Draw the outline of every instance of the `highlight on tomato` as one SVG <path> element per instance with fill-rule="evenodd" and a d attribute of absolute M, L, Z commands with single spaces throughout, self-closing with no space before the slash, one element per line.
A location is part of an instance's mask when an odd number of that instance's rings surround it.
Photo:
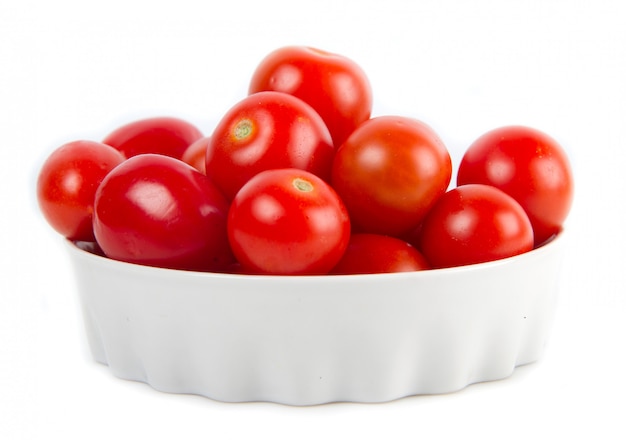
<path fill-rule="evenodd" d="M 504 126 L 485 133 L 472 143 L 463 157 L 458 171 L 457 184 L 482 183 L 499 188 L 517 200 L 527 213 L 533 226 L 535 237 L 535 247 L 541 244 L 560 231 L 569 213 L 573 199 L 574 184 L 571 167 L 566 153 L 557 141 L 541 131 L 526 126 Z"/>
<path fill-rule="evenodd" d="M 111 170 L 125 160 L 124 156 L 117 150 L 108 145 L 93 141 L 79 140 L 67 143 L 59 147 L 50 154 L 40 169 L 37 181 L 37 198 L 40 210 L 51 227 L 60 234 L 69 239 L 79 241 L 95 241 L 92 222 L 96 190 L 103 179 Z"/>
<path fill-rule="evenodd" d="M 447 190 L 452 175 L 452 163 L 448 151 L 439 137 L 427 124 L 415 119 L 399 116 L 379 116 L 366 121 L 357 128 L 337 151 L 333 163 L 331 183 L 348 208 L 354 231 L 402 237 L 417 227 L 423 218 L 440 196 Z"/>
<path fill-rule="evenodd" d="M 179 118 L 166 116 L 164 117 L 153 117 L 132 121 L 117 128 L 107 135 L 102 142 L 119 150 L 127 158 L 140 154 L 149 153 L 161 154 L 180 159 L 188 147 L 203 136 L 199 128 L 187 121 Z"/>
<path fill-rule="evenodd" d="M 287 46 L 275 50 L 269 54 L 260 62 L 252 76 L 249 86 L 249 93 L 256 93 L 260 91 L 276 91 L 291 94 L 305 101 L 319 113 L 329 129 L 335 146 L 339 147 L 356 127 L 370 118 L 373 100 L 371 86 L 363 69 L 354 61 L 342 55 L 304 46 Z"/>
<path fill-rule="evenodd" d="M 209 136 L 188 121 L 173 117 L 154 117 L 134 120 L 111 131 L 101 142 L 83 140 L 70 142 L 53 151 L 41 168 L 37 182 L 37 201 L 46 220 L 61 235 L 100 255 L 125 262 L 175 269 L 248 274 L 300 275 L 386 273 L 453 267 L 507 258 L 541 246 L 561 231 L 572 206 L 574 187 L 572 170 L 565 150 L 556 140 L 538 129 L 516 125 L 499 127 L 485 133 L 470 143 L 459 165 L 455 187 L 451 189 L 452 163 L 450 154 L 438 134 L 428 124 L 408 116 L 386 115 L 372 117 L 372 90 L 365 72 L 351 58 L 305 46 L 284 46 L 268 54 L 255 68 L 246 95 L 225 112 Z"/>
<path fill-rule="evenodd" d="M 232 199 L 242 186 L 252 177 L 261 171 L 277 168 L 297 168 L 311 172 L 325 180 L 329 180 L 334 150 L 330 134 L 322 119 L 311 106 L 298 98 L 287 94 L 276 92 L 260 92 L 243 99 L 226 112 L 213 131 L 206 152 L 206 172 L 228 199 Z"/>
<path fill-rule="evenodd" d="M 347 248 L 342 258 L 330 273 L 338 275 L 387 273 L 408 272 L 430 269 L 430 265 L 422 254 L 414 247 L 405 241 L 394 237 L 375 234 L 359 233 L 353 233 L 351 237 Z"/>
<path fill-rule="evenodd" d="M 435 268 L 453 267 L 492 261 L 521 254 L 533 249 L 534 236 L 532 226 L 524 210 L 515 199 L 495 187 L 481 184 L 468 184 L 451 189 L 439 199 L 423 221 L 420 230 L 420 240 L 417 245 L 430 264 Z"/>
<path fill-rule="evenodd" d="M 351 230 L 348 214 L 342 201 L 333 189 L 319 177 L 307 171 L 287 168 L 264 171 L 256 175 L 243 186 L 232 202 L 228 216 L 228 235 L 231 247 L 244 272 L 281 275 L 316 275 L 328 273 L 342 257 L 348 244 Z"/>
<path fill-rule="evenodd" d="M 182 161 L 192 166 L 199 171 L 204 174 L 206 174 L 206 153 L 210 139 L 210 136 L 204 136 L 194 142 L 186 149 L 181 158 Z"/>
<path fill-rule="evenodd" d="M 107 257 L 126 262 L 175 269 L 205 271 L 219 271 L 232 264 L 233 260 L 226 234 L 228 203 L 210 179 L 186 163 L 168 156 L 156 154 L 142 154 L 131 157 L 110 172 L 97 189 L 95 200 L 94 231 L 96 240 Z"/>

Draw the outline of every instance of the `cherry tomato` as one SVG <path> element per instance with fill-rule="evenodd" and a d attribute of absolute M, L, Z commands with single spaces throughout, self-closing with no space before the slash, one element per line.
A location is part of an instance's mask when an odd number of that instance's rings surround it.
<path fill-rule="evenodd" d="M 342 256 L 348 244 L 350 233 L 349 217 L 341 200 L 328 184 L 310 172 L 296 169 L 275 169 L 261 172 L 248 181 L 238 193 L 231 204 L 228 220 L 228 234 L 233 251 L 245 272 L 289 275 L 324 274 L 332 269 Z"/>
<path fill-rule="evenodd" d="M 479 183 L 492 185 L 502 190 L 517 200 L 526 211 L 533 226 L 535 237 L 535 245 L 539 245 L 561 230 L 563 224 L 570 210 L 573 198 L 573 177 L 568 158 L 560 145 L 553 139 L 544 133 L 532 128 L 520 126 L 506 126 L 491 131 L 478 138 L 467 150 L 460 164 L 457 179 L 458 184 Z"/>
<path fill-rule="evenodd" d="M 331 274 L 363 274 L 386 273 L 416 271 L 429 269 L 430 265 L 421 253 L 410 244 L 400 239 L 384 235 L 356 233 L 351 236 L 348 246 L 341 260 L 332 270 Z"/>
<path fill-rule="evenodd" d="M 206 172 L 228 198 L 232 199 L 240 188 L 253 176 L 261 171 L 276 168 L 297 168 L 312 172 L 325 180 L 329 179 L 334 149 L 328 129 L 318 114 L 305 102 L 293 96 L 277 92 L 259 92 L 242 100 L 229 110 L 215 128 L 208 146 L 206 160 Z"/>
<path fill-rule="evenodd" d="M 183 154 L 181 158 L 182 161 L 192 166 L 199 171 L 204 174 L 206 174 L 206 151 L 211 137 L 206 136 L 197 140 L 190 145 Z"/>
<path fill-rule="evenodd" d="M 206 176 L 178 159 L 156 154 L 142 154 L 130 158 L 110 172 L 102 182 L 96 194 L 95 206 L 94 229 L 97 241 L 107 257 L 128 262 L 168 268 L 194 270 L 220 270 L 232 264 L 233 259 L 228 243 L 226 232 L 228 205 L 224 197 Z"/>
<path fill-rule="evenodd" d="M 85 241 L 95 241 L 92 225 L 93 210 L 95 195 L 98 186 L 105 176 L 116 166 L 123 162 L 125 158 L 122 154 L 111 146 L 96 142 L 79 140 L 65 144 L 53 151 L 44 163 L 38 176 L 37 187 L 37 194 L 39 206 L 45 218 L 55 231 L 72 240 Z"/>
<path fill-rule="evenodd" d="M 417 120 L 396 116 L 382 116 L 371 119 L 360 125 L 337 151 L 334 159 L 332 171 L 332 184 L 347 206 L 354 230 L 358 232 L 366 232 L 401 237 L 419 225 L 423 217 L 447 188 L 451 179 L 452 167 L 449 153 L 436 133 L 427 125 Z"/>
<path fill-rule="evenodd" d="M 308 47 L 296 46 L 289 46 L 275 50 L 262 60 L 252 77 L 249 88 L 250 93 L 271 90 L 291 94 L 302 99 L 312 106 L 321 116 L 330 130 L 335 146 L 339 147 L 355 128 L 370 117 L 372 106 L 372 93 L 369 81 L 361 67 L 351 60 L 343 56 Z"/>
<path fill-rule="evenodd" d="M 189 122 L 178 118 L 170 117 L 154 117 L 131 122 L 118 128 L 106 136 L 102 142 L 112 146 L 119 150 L 128 158 L 138 154 L 149 153 L 162 154 L 180 159 L 190 144 L 202 137 L 201 131 Z"/>
<path fill-rule="evenodd" d="M 525 253 L 533 248 L 533 232 L 531 224 L 524 210 L 514 199 L 495 187 L 479 184 L 471 184 L 454 188 L 441 197 L 425 218 L 420 230 L 421 240 L 418 246 L 432 267 L 451 267 L 490 261 Z"/>

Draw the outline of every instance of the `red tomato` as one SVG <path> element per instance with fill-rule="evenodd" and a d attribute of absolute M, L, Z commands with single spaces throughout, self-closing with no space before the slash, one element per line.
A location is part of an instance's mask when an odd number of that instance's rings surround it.
<path fill-rule="evenodd" d="M 206 136 L 199 139 L 192 143 L 186 150 L 183 154 L 181 158 L 182 161 L 192 166 L 199 171 L 204 174 L 206 174 L 206 151 L 211 137 Z"/>
<path fill-rule="evenodd" d="M 228 233 L 233 252 L 242 266 L 244 272 L 291 275 L 324 274 L 331 270 L 342 256 L 348 244 L 350 233 L 349 217 L 341 200 L 330 186 L 312 173 L 296 169 L 275 169 L 259 173 L 244 185 L 231 204 L 228 220 Z"/>
<path fill-rule="evenodd" d="M 435 132 L 425 124 L 413 119 L 396 116 L 384 116 L 371 119 L 360 125 L 336 152 L 332 170 L 332 185 L 345 202 L 355 231 L 401 237 L 419 225 L 423 217 L 447 188 L 451 179 L 452 167 L 449 153 Z"/>
<path fill-rule="evenodd" d="M 102 142 L 112 146 L 121 151 L 127 158 L 144 153 L 154 153 L 166 155 L 180 159 L 189 145 L 203 136 L 199 129 L 187 121 L 172 117 L 154 117 L 131 122 L 118 128 L 105 137 Z"/>
<path fill-rule="evenodd" d="M 232 199 L 240 188 L 253 176 L 261 171 L 277 168 L 297 168 L 312 172 L 325 180 L 329 179 L 334 149 L 328 129 L 318 114 L 305 102 L 293 96 L 276 92 L 261 92 L 245 98 L 229 110 L 215 128 L 208 146 L 206 160 L 206 172 L 228 198 Z"/>
<path fill-rule="evenodd" d="M 374 234 L 357 234 L 352 235 L 348 246 L 341 260 L 332 270 L 331 274 L 363 274 L 386 273 L 416 271 L 429 269 L 430 265 L 421 253 L 410 244 L 397 238 Z"/>
<path fill-rule="evenodd" d="M 514 199 L 495 187 L 478 184 L 471 184 L 454 188 L 441 197 L 425 218 L 420 230 L 421 240 L 418 246 L 431 265 L 439 268 L 465 265 L 495 260 L 520 254 L 533 249 L 533 230 L 527 215 L 519 204 Z"/>
<path fill-rule="evenodd" d="M 330 130 L 335 146 L 339 147 L 355 128 L 370 117 L 372 106 L 372 93 L 370 84 L 363 70 L 353 61 L 343 56 L 308 47 L 292 46 L 277 49 L 261 61 L 252 77 L 249 88 L 250 93 L 271 90 L 287 93 L 301 98 L 313 107 L 321 116 Z"/>
<path fill-rule="evenodd" d="M 519 126 L 507 126 L 490 131 L 476 140 L 465 153 L 459 168 L 457 180 L 458 184 L 479 183 L 495 186 L 515 198 L 526 211 L 534 228 L 535 238 L 535 245 L 540 245 L 560 230 L 569 212 L 573 198 L 573 176 L 567 156 L 562 148 L 554 139 L 535 129 Z"/>
<path fill-rule="evenodd" d="M 48 223 L 59 233 L 72 240 L 79 241 L 95 241 L 92 225 L 94 200 L 97 187 L 110 170 L 124 161 L 124 156 L 111 146 L 91 141 L 74 141 L 61 146 L 52 153 L 43 164 L 38 177 L 37 186 L 37 194 L 39 206 Z"/>
<path fill-rule="evenodd" d="M 159 154 L 144 154 L 132 157 L 111 171 L 102 182 L 96 194 L 94 225 L 96 239 L 107 257 L 128 262 L 168 268 L 194 270 L 222 270 L 234 261 L 229 248 L 226 232 L 228 205 L 224 197 L 206 176 L 179 160 Z"/>

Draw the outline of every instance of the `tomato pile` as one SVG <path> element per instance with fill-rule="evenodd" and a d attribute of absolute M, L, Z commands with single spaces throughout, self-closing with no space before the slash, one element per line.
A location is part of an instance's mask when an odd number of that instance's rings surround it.
<path fill-rule="evenodd" d="M 519 255 L 543 244 L 560 231 L 573 201 L 573 176 L 564 149 L 546 133 L 524 126 L 501 126 L 476 139 L 467 149 L 458 169 L 456 186 L 451 185 L 452 163 L 447 148 L 429 125 L 408 116 L 372 116 L 372 88 L 362 68 L 346 57 L 310 48 L 292 46 L 277 49 L 262 60 L 252 75 L 248 95 L 226 111 L 209 136 L 185 120 L 168 116 L 131 121 L 98 141 L 82 140 L 70 142 L 53 151 L 43 165 L 37 181 L 37 196 L 43 216 L 56 231 L 74 242 L 91 242 L 103 256 L 121 261 L 173 269 L 251 274 L 306 275 L 374 273 L 425 270 L 478 263 Z"/>

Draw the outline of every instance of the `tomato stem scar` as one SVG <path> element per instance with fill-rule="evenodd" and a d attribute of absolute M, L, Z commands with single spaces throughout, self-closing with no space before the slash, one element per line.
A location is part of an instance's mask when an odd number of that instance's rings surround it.
<path fill-rule="evenodd" d="M 312 183 L 307 180 L 300 178 L 297 178 L 293 179 L 292 184 L 296 189 L 302 192 L 309 192 L 313 191 L 313 187 Z"/>
<path fill-rule="evenodd" d="M 238 139 L 243 139 L 247 137 L 251 134 L 253 130 L 253 126 L 252 122 L 248 119 L 243 119 L 238 122 L 234 128 L 233 132 L 234 136 Z"/>

